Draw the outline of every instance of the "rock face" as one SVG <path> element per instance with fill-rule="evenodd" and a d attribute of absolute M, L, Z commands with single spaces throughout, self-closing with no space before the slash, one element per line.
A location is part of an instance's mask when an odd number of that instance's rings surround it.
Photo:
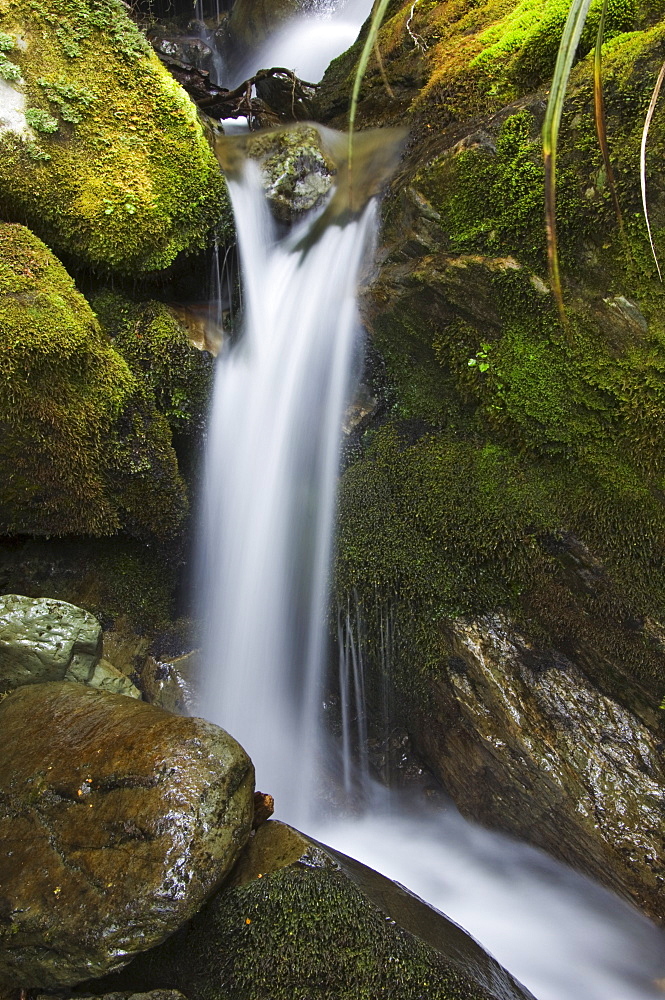
<path fill-rule="evenodd" d="M 0 118 L 0 215 L 6 219 L 25 222 L 54 249 L 98 270 L 130 273 L 156 271 L 168 266 L 180 252 L 199 248 L 227 205 L 224 185 L 194 106 L 162 65 L 121 4 L 110 0 L 83 2 L 59 0 L 46 6 L 3 0 L 0 4 L 2 88 L 15 94 L 14 101 L 0 98 Z"/>
<path fill-rule="evenodd" d="M 439 676 L 430 685 L 430 710 L 412 719 L 420 745 L 462 810 L 490 826 L 508 825 L 513 832 L 594 875 L 599 881 L 627 897 L 657 919 L 663 919 L 665 834 L 662 818 L 665 796 L 665 771 L 662 742 L 637 716 L 598 691 L 571 661 L 559 653 L 536 648 L 517 633 L 514 624 L 496 615 L 474 621 L 456 621 L 446 628 L 450 653 Z"/>
<path fill-rule="evenodd" d="M 189 1000 L 265 1000 L 291 1000 L 295 997 L 315 997 L 319 1000 L 372 1000 L 396 996 L 403 1000 L 459 1000 L 533 1000 L 532 996 L 459 927 L 396 884 L 360 864 L 310 840 L 280 822 L 268 821 L 258 829 L 235 869 L 228 886 L 223 888 L 189 925 L 156 950 L 138 957 L 126 970 L 97 984 L 85 984 L 99 992 L 115 989 L 149 989 L 169 983 L 188 992 Z"/>
<path fill-rule="evenodd" d="M 67 682 L 26 686 L 7 696 L 0 706 L 0 984 L 11 987 L 60 987 L 119 968 L 138 952 L 159 943 L 195 913 L 233 865 L 252 828 L 253 768 L 242 748 L 222 730 L 202 720 L 177 718 L 144 703 Z"/>
<path fill-rule="evenodd" d="M 665 422 L 665 300 L 640 216 L 639 155 L 643 115 L 661 63 L 662 12 L 618 3 L 607 25 L 603 59 L 609 140 L 625 225 L 618 227 L 593 123 L 593 42 L 598 21 L 592 13 L 567 95 L 558 153 L 559 236 L 567 323 L 561 323 L 548 285 L 541 133 L 548 86 L 561 35 L 562 9 L 545 2 L 510 10 L 493 0 L 481 9 L 446 2 L 392 5 L 378 41 L 394 98 L 390 98 L 373 61 L 363 88 L 358 118 L 363 125 L 407 123 L 411 134 L 403 164 L 385 199 L 377 281 L 364 297 L 364 315 L 376 354 L 374 393 L 385 404 L 384 415 L 365 435 L 341 486 L 337 587 L 340 606 L 357 594 L 362 639 L 375 681 L 387 665 L 396 686 L 403 725 L 418 736 L 470 815 L 539 841 L 539 821 L 525 822 L 522 760 L 531 772 L 532 815 L 547 816 L 542 835 L 554 850 L 556 821 L 570 823 L 571 841 L 560 838 L 557 855 L 605 879 L 659 916 L 656 812 L 663 788 L 655 748 L 662 743 L 665 659 L 661 625 L 665 596 L 665 506 L 660 488 L 665 470 L 659 430 Z M 600 740 L 614 712 L 648 750 L 641 763 L 611 725 L 606 749 L 624 761 L 615 771 L 618 815 L 611 819 L 582 758 L 543 700 L 543 681 L 521 666 L 522 655 L 498 657 L 507 666 L 506 693 L 526 730 L 510 739 L 487 719 L 487 678 L 473 656 L 459 653 L 458 622 L 492 622 L 498 614 L 507 645 L 531 650 L 540 662 L 567 664 L 559 676 L 579 714 L 584 700 L 605 721 L 589 741 Z M 319 113 L 335 127 L 344 121 L 359 45 L 333 63 L 320 92 Z M 651 220 L 660 254 L 665 237 L 665 185 L 656 164 L 665 134 L 663 109 L 654 119 L 648 184 Z M 463 659 L 477 694 L 463 698 L 449 657 Z M 489 759 L 488 731 L 517 753 L 516 760 Z M 450 757 L 454 748 L 476 761 L 466 782 Z M 389 651 L 373 622 L 391 622 Z M 497 800 L 487 806 L 486 775 L 497 782 Z M 620 825 L 621 809 L 647 823 Z M 552 748 L 555 743 L 557 779 L 547 775 Z M 622 765 L 645 780 L 619 780 Z M 483 656 L 495 642 L 485 635 Z"/>
<path fill-rule="evenodd" d="M 28 598 L 17 595 L 2 595 L 0 599 L 0 693 L 20 686 L 64 679 L 69 671 L 86 680 L 92 675 L 101 656 L 102 646 L 101 628 L 96 618 L 82 609 L 61 601 Z"/>
<path fill-rule="evenodd" d="M 128 351 L 129 362 L 101 329 L 91 309 L 60 262 L 38 238 L 22 226 L 0 223 L 0 464 L 0 531 L 4 534 L 29 533 L 40 535 L 81 534 L 97 535 L 114 534 L 123 526 L 136 535 L 174 536 L 187 511 L 186 489 L 178 471 L 167 415 L 157 409 L 157 395 L 172 412 L 175 386 L 166 387 L 168 361 L 148 381 L 141 366 L 140 350 Z M 172 328 L 177 325 L 171 317 L 171 325 L 158 327 L 163 341 L 176 340 Z"/>

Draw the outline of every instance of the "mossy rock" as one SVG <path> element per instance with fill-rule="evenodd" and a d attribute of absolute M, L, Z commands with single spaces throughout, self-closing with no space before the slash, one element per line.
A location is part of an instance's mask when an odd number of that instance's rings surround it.
<path fill-rule="evenodd" d="M 128 273 L 159 271 L 171 264 L 179 253 L 200 249 L 223 210 L 231 217 L 224 184 L 193 104 L 157 58 L 119 0 L 60 0 L 56 2 L 1 0 L 0 5 L 0 37 L 5 38 L 0 58 L 0 81 L 6 101 L 13 92 L 19 115 L 0 129 L 0 212 L 6 219 L 25 222 L 57 252 L 98 270 Z"/>
<path fill-rule="evenodd" d="M 104 330 L 110 335 L 114 347 L 126 360 L 135 376 L 142 381 L 160 413 L 164 415 L 173 431 L 193 433 L 201 428 L 207 414 L 212 390 L 214 363 L 211 354 L 192 345 L 188 331 L 178 317 L 167 305 L 155 300 L 133 301 L 115 292 L 106 290 L 91 297 L 91 304 Z"/>
<path fill-rule="evenodd" d="M 5 534 L 61 535 L 66 534 L 109 535 L 124 526 L 139 536 L 171 537 L 179 530 L 188 506 L 184 486 L 179 475 L 168 423 L 122 357 L 101 330 L 90 308 L 61 264 L 38 238 L 20 225 L 0 224 L 0 327 L 3 351 L 0 385 L 0 479 L 0 531 Z"/>
<path fill-rule="evenodd" d="M 120 974 L 81 985 L 80 990 L 150 989 L 168 983 L 183 989 L 186 981 L 190 1000 L 349 1000 L 423 1000 L 534 1000 L 530 995 L 461 928 L 398 885 L 361 864 L 311 840 L 282 823 L 270 821 L 261 825 L 241 856 L 229 882 L 188 925 L 160 947 L 138 958 Z"/>

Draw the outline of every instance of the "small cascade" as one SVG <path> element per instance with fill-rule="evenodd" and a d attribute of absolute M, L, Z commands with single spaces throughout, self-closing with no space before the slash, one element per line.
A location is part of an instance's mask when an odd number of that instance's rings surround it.
<path fill-rule="evenodd" d="M 354 290 L 377 213 L 372 202 L 356 220 L 343 227 L 330 225 L 314 243 L 307 240 L 316 219 L 306 221 L 280 242 L 263 201 L 258 167 L 248 162 L 242 176 L 229 182 L 236 217 L 245 288 L 244 323 L 241 339 L 220 358 L 211 422 L 205 493 L 203 565 L 208 612 L 207 657 L 209 673 L 206 707 L 208 715 L 235 734 L 253 756 L 261 782 L 279 798 L 283 814 L 303 818 L 303 803 L 310 801 L 319 755 L 317 706 L 321 700 L 325 638 L 325 611 L 338 464 L 339 430 L 348 390 L 358 325 Z"/>

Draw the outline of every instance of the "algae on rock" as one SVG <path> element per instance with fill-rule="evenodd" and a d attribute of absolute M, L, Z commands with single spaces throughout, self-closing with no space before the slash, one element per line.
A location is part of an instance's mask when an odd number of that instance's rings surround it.
<path fill-rule="evenodd" d="M 149 989 L 168 985 L 188 990 L 189 1000 L 292 1000 L 295 996 L 316 1000 L 422 1000 L 534 1000 L 528 992 L 457 925 L 387 878 L 272 819 L 261 825 L 244 850 L 229 880 L 191 922 L 162 945 L 139 957 L 120 974 L 84 984 L 86 990 Z"/>
<path fill-rule="evenodd" d="M 0 217 L 26 223 L 57 252 L 98 270 L 128 273 L 159 271 L 171 264 L 179 253 L 199 249 L 224 208 L 231 218 L 224 184 L 193 104 L 157 58 L 119 0 L 28 0 L 0 0 L 0 33 L 12 43 L 2 54 L 2 87 L 17 94 L 16 106 L 24 112 L 0 123 Z"/>

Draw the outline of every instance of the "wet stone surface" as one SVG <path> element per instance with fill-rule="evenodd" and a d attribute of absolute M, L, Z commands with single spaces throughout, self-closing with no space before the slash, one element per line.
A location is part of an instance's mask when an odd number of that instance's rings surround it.
<path fill-rule="evenodd" d="M 139 701 L 66 682 L 21 687 L 0 702 L 0 987 L 59 988 L 121 967 L 136 953 L 159 943 L 193 915 L 230 869 L 250 834 L 253 811 L 253 767 L 243 749 L 221 729 L 202 720 L 177 717 Z"/>
<path fill-rule="evenodd" d="M 50 599 L 31 598 L 18 595 L 1 595 L 0 600 L 0 692 L 7 691 L 25 684 L 62 680 L 68 671 L 78 680 L 85 682 L 91 677 L 102 652 L 101 628 L 96 618 L 87 612 L 66 602 Z"/>
<path fill-rule="evenodd" d="M 119 974 L 85 986 L 101 994 L 113 989 L 153 989 L 159 986 L 181 987 L 191 1000 L 371 1000 L 390 997 L 407 1000 L 534 1000 L 533 996 L 474 941 L 464 930 L 402 887 L 374 871 L 272 819 L 261 826 L 245 848 L 230 880 L 189 924 L 158 948 L 140 956 Z"/>

